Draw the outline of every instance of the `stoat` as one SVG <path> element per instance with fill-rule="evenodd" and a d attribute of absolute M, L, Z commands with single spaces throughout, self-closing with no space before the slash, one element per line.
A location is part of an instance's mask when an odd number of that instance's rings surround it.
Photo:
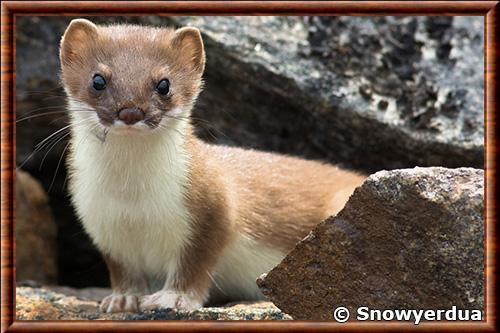
<path fill-rule="evenodd" d="M 101 310 L 107 312 L 136 311 L 161 307 L 198 308 L 210 300 L 257 300 L 263 297 L 255 282 L 258 276 L 274 267 L 315 225 L 341 209 L 352 192 L 365 179 L 362 175 L 327 164 L 276 154 L 208 144 L 195 137 L 189 116 L 194 103 L 201 89 L 205 60 L 204 48 L 200 32 L 192 27 L 174 29 L 124 25 L 98 26 L 87 20 L 75 18 L 65 32 L 60 45 L 61 77 L 67 96 L 72 127 L 70 153 L 68 161 L 72 202 L 85 229 L 104 256 L 109 269 L 113 293 L 101 301 Z"/>

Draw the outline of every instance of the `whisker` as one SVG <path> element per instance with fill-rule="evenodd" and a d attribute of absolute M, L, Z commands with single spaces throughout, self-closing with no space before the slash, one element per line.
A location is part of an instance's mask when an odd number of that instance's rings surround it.
<path fill-rule="evenodd" d="M 38 148 L 40 146 L 49 139 L 55 135 L 65 130 L 70 128 L 71 126 L 71 124 L 68 125 L 63 127 L 52 134 L 50 135 L 45 139 L 35 146 L 35 148 Z"/>
<path fill-rule="evenodd" d="M 64 88 L 60 85 L 58 85 L 54 87 L 54 88 L 46 90 L 21 90 L 18 92 L 25 93 L 47 93 L 52 92 L 57 90 L 61 90 Z"/>
<path fill-rule="evenodd" d="M 64 110 L 60 110 L 62 111 L 54 111 L 37 114 L 24 117 L 20 119 L 16 120 L 16 123 L 19 123 L 33 118 L 37 118 L 43 116 L 51 115 L 56 114 L 65 113 L 66 115 L 65 117 L 69 116 L 68 111 Z M 73 110 L 73 109 L 70 111 L 74 112 L 91 113 L 95 111 L 85 110 Z M 61 117 L 57 119 L 60 119 L 64 117 Z"/>
<path fill-rule="evenodd" d="M 82 137 L 76 145 L 75 144 L 74 150 L 77 150 L 80 145 L 81 144 L 88 139 L 89 135 L 93 132 L 94 129 L 98 129 L 99 128 L 99 124 L 94 124 L 90 129 L 86 136 Z M 62 190 L 64 190 L 66 188 L 66 184 L 68 179 L 68 174 L 67 172 L 62 186 Z M 64 151 L 63 152 L 64 154 Z"/>
<path fill-rule="evenodd" d="M 55 143 L 52 144 L 51 147 L 49 147 L 43 157 L 39 167 L 39 170 L 41 170 L 43 166 L 44 162 L 46 158 L 50 152 L 54 147 L 71 133 L 69 130 L 67 133 L 65 133 L 59 137 L 60 138 L 56 140 Z"/>
<path fill-rule="evenodd" d="M 62 159 L 67 149 L 71 142 L 72 141 L 68 141 L 58 161 L 56 169 L 50 185 L 47 192 L 50 193 L 51 190 L 57 175 Z"/>
<path fill-rule="evenodd" d="M 68 111 L 62 110 L 60 111 L 55 111 L 42 113 L 24 117 L 20 119 L 16 120 L 16 123 L 19 123 L 30 119 L 39 117 L 49 115 L 56 114 L 65 113 Z"/>
<path fill-rule="evenodd" d="M 47 101 L 53 99 L 58 99 L 62 100 L 66 98 L 66 96 L 63 92 L 62 94 L 50 93 L 37 92 L 33 93 L 18 92 L 17 95 L 18 99 L 20 97 L 25 100 L 34 102 L 34 101 L 38 100 L 43 101 Z"/>
<path fill-rule="evenodd" d="M 44 96 L 61 98 L 65 98 L 67 96 L 66 95 L 63 90 L 62 87 L 55 87 L 55 88 L 48 90 L 43 91 L 31 90 L 18 90 L 16 94 L 20 95 L 33 97 L 31 96 Z"/>
<path fill-rule="evenodd" d="M 67 126 L 53 133 L 43 140 L 43 141 L 36 145 L 34 150 L 33 151 L 17 168 L 22 168 L 32 157 L 46 146 L 51 142 L 50 139 L 62 131 L 68 128 L 70 126 Z"/>
<path fill-rule="evenodd" d="M 67 133 L 63 133 L 66 131 L 63 131 L 57 135 L 52 138 L 45 144 L 42 146 L 48 146 L 55 141 L 60 141 L 59 137 L 60 138 L 67 136 L 70 132 L 69 131 L 69 129 Z M 71 127 L 72 124 L 70 122 L 69 126 L 66 126 L 66 128 Z M 52 149 L 52 147 L 48 150 Z M 74 126 L 78 126 L 78 123 L 77 125 Z M 57 145 L 57 142 L 56 143 Z M 43 161 L 42 162 L 43 164 Z"/>
<path fill-rule="evenodd" d="M 179 131 L 179 129 L 168 127 L 167 126 L 160 123 L 158 126 L 158 128 L 163 129 L 169 131 L 173 130 L 177 132 L 179 135 L 184 136 L 185 134 Z"/>
<path fill-rule="evenodd" d="M 190 122 L 193 120 L 197 122 L 203 129 L 207 131 L 210 136 L 215 140 L 219 139 L 212 133 L 212 129 L 225 138 L 231 141 L 232 141 L 230 137 L 229 137 L 223 132 L 215 126 L 210 122 L 204 119 L 199 118 L 191 116 L 174 116 L 166 114 L 164 116 L 181 121 L 185 121 Z M 210 127 L 205 126 L 205 125 L 209 125 Z"/>
<path fill-rule="evenodd" d="M 57 122 L 61 120 L 62 119 L 67 118 L 70 116 L 66 114 L 66 115 L 59 117 L 56 118 L 52 120 L 49 124 L 50 125 L 52 125 Z"/>
<path fill-rule="evenodd" d="M 51 105 L 49 106 L 43 106 L 28 110 L 26 112 L 22 112 L 23 117 L 24 116 L 31 115 L 39 111 L 46 110 L 54 110 L 52 109 L 63 111 L 66 107 L 66 105 Z M 22 107 L 19 109 L 22 110 Z"/>
<path fill-rule="evenodd" d="M 72 126 L 77 126 L 85 124 L 86 121 L 90 121 L 93 119 L 87 118 L 75 123 L 67 125 L 53 133 L 36 145 L 34 151 L 16 168 L 21 168 L 37 153 L 51 142 L 50 139 L 62 132 L 68 129 Z"/>

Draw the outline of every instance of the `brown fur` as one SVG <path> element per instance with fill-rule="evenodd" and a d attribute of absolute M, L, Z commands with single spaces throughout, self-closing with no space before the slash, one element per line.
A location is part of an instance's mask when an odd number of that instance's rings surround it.
<path fill-rule="evenodd" d="M 207 144 L 188 133 L 188 150 L 192 158 L 188 201 L 195 225 L 195 236 L 182 261 L 182 290 L 204 288 L 211 283 L 209 274 L 227 241 L 238 234 L 243 233 L 251 235 L 255 239 L 272 248 L 277 248 L 286 253 L 290 251 L 298 241 L 305 237 L 315 225 L 340 210 L 356 187 L 362 183 L 365 177 L 359 174 L 315 161 L 310 161 L 282 155 Z"/>
<path fill-rule="evenodd" d="M 84 101 L 95 109 L 102 123 L 108 125 L 117 119 L 118 111 L 124 108 L 138 107 L 146 113 L 146 120 L 157 124 L 165 114 L 165 110 L 169 110 L 178 106 L 191 107 L 202 86 L 201 76 L 203 72 L 205 59 L 201 38 L 198 30 L 191 28 L 184 28 L 176 30 L 134 26 L 90 26 L 87 20 L 73 20 L 61 41 L 61 50 L 62 80 L 69 93 L 73 98 Z M 170 93 L 164 97 L 154 93 L 155 86 L 162 78 L 168 78 L 172 83 Z M 91 77 L 97 73 L 102 74 L 108 83 L 106 90 L 99 92 L 91 88 Z M 135 63 L 141 66 L 130 66 Z"/>
<path fill-rule="evenodd" d="M 211 215 L 223 216 L 225 220 L 230 216 L 231 225 L 239 232 L 247 233 L 271 246 L 287 252 L 319 222 L 336 213 L 341 209 L 355 188 L 363 182 L 365 176 L 316 161 L 310 161 L 283 155 L 207 144 L 191 136 L 189 148 L 194 160 L 191 172 L 191 179 L 197 180 L 191 186 L 193 193 L 206 192 L 203 196 L 194 195 L 189 198 L 194 211 L 207 211 L 207 206 L 211 208 Z M 216 219 L 208 218 L 204 223 L 211 224 Z M 222 210 L 213 212 L 214 207 Z"/>
<path fill-rule="evenodd" d="M 181 261 L 180 274 L 183 278 L 178 281 L 178 289 L 186 291 L 194 289 L 206 295 L 212 283 L 212 271 L 226 244 L 232 235 L 232 221 L 228 204 L 228 193 L 219 189 L 224 175 L 208 165 L 209 159 L 205 151 L 201 149 L 199 140 L 188 134 L 187 148 L 192 158 L 190 165 L 187 203 L 192 219 L 194 234 L 189 246 L 186 250 Z"/>
<path fill-rule="evenodd" d="M 212 273 L 226 246 L 241 234 L 249 235 L 260 244 L 286 253 L 318 223 L 341 209 L 354 189 L 363 182 L 364 176 L 326 164 L 282 155 L 207 144 L 196 138 L 189 124 L 184 134 L 189 163 L 186 201 L 194 232 L 187 247 L 183 252 L 174 287 L 181 292 L 194 294 L 205 300 L 213 283 Z M 145 111 L 146 117 L 158 123 L 164 117 L 169 117 L 168 111 L 180 106 L 189 111 L 201 89 L 205 57 L 200 34 L 195 28 L 184 28 L 177 30 L 130 26 L 99 27 L 83 20 L 74 20 L 69 26 L 61 45 L 62 80 L 71 97 L 83 101 L 93 107 L 104 125 L 112 124 L 120 109 L 126 107 L 138 107 Z M 148 288 L 135 275 L 110 257 L 106 256 L 114 291 L 120 291 L 135 288 Z M 97 92 L 91 89 L 91 76 L 98 71 L 110 83 L 104 92 Z M 167 77 L 172 83 L 172 91 L 163 98 L 154 93 L 155 82 Z M 190 121 L 181 117 L 174 121 Z"/>
<path fill-rule="evenodd" d="M 127 268 L 107 254 L 103 254 L 103 257 L 106 263 L 108 270 L 113 291 L 118 292 L 127 292 L 134 291 L 136 292 L 148 290 L 149 288 L 147 281 L 143 277 L 138 274 L 133 274 L 128 271 Z"/>

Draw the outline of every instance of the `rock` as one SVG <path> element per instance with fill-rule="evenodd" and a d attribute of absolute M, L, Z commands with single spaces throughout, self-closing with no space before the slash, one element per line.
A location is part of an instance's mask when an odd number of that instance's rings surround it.
<path fill-rule="evenodd" d="M 450 309 L 454 304 L 460 309 L 484 309 L 484 226 L 483 213 L 484 171 L 470 168 L 449 169 L 437 168 L 419 168 L 377 172 L 368 178 L 363 185 L 356 190 L 342 211 L 318 225 L 310 234 L 295 247 L 279 265 L 258 280 L 258 284 L 264 294 L 282 310 L 296 319 L 319 320 L 332 319 L 333 309 L 345 305 L 353 314 L 360 305 L 374 309 Z"/>
<path fill-rule="evenodd" d="M 16 278 L 18 281 L 23 280 L 34 280 L 38 282 L 48 283 L 52 283 L 56 282 L 57 276 L 57 242 L 56 244 L 57 232 L 56 227 L 48 202 L 48 197 L 41 185 L 27 173 L 21 170 L 17 170 L 16 175 L 16 219 L 15 228 L 16 250 Z"/>
<path fill-rule="evenodd" d="M 379 170 L 418 166 L 483 167 L 483 84 L 482 51 L 483 20 L 467 17 L 440 18 L 436 17 L 345 17 L 187 17 L 172 18 L 177 24 L 198 26 L 203 32 L 207 50 L 206 89 L 194 114 L 210 121 L 224 136 L 214 132 L 217 141 L 327 160 L 372 172 Z M 377 106 L 382 99 L 388 106 L 381 109 Z"/>
<path fill-rule="evenodd" d="M 98 23 L 125 22 L 154 25 L 193 25 L 202 29 L 207 50 L 206 86 L 194 114 L 205 120 L 197 123 L 204 129 L 202 136 L 215 141 L 322 158 L 373 171 L 413 165 L 483 166 L 483 54 L 483 18 L 475 17 L 268 17 L 168 17 L 90 18 Z M 18 101 L 58 98 L 62 93 L 61 89 L 47 93 L 32 92 L 59 86 L 57 52 L 59 39 L 71 18 L 59 17 L 21 17 L 18 22 L 17 47 L 18 62 L 24 64 L 16 68 Z M 384 111 L 377 106 L 382 99 L 389 104 Z M 26 155 L 27 151 L 21 150 L 19 155 Z"/>
<path fill-rule="evenodd" d="M 67 297 L 74 297 L 81 300 L 99 302 L 105 297 L 111 294 L 111 289 L 107 288 L 98 287 L 74 288 L 66 286 L 62 286 L 50 285 L 51 286 L 44 285 L 39 287 L 50 290 L 52 292 L 65 295 Z"/>
<path fill-rule="evenodd" d="M 138 17 L 88 17 L 95 22 L 105 24 L 116 22 L 165 26 L 195 25 L 202 30 L 207 52 L 205 87 L 194 110 L 194 119 L 199 137 L 212 142 L 274 151 L 329 161 L 370 172 L 386 169 L 420 166 L 483 167 L 483 17 L 295 17 L 261 16 L 235 17 L 211 16 L 173 17 L 142 16 Z M 76 285 L 105 285 L 107 278 L 102 261 L 76 220 L 65 190 L 66 168 L 61 161 L 67 142 L 66 131 L 61 131 L 47 147 L 28 159 L 37 143 L 67 124 L 67 119 L 62 112 L 65 104 L 59 78 L 58 46 L 60 37 L 72 17 L 22 16 L 16 20 L 16 110 L 18 119 L 37 115 L 17 125 L 17 161 L 27 161 L 23 167 L 39 178 L 47 189 L 51 187 L 51 202 L 60 233 L 59 248 L 74 250 L 61 252 L 61 283 Z M 73 273 L 95 266 L 94 271 L 85 276 Z"/>
<path fill-rule="evenodd" d="M 269 302 L 263 302 L 231 305 L 224 307 L 208 307 L 192 311 L 169 309 L 165 309 L 135 313 L 104 314 L 99 311 L 97 301 L 80 295 L 96 295 L 104 291 L 89 290 L 71 290 L 71 288 L 64 288 L 65 292 L 82 297 L 69 296 L 46 289 L 41 288 L 17 287 L 16 292 L 16 314 L 17 320 L 83 320 L 87 319 L 104 320 L 286 320 L 291 318 L 282 312 Z M 110 290 L 106 290 L 108 295 Z M 63 290 L 60 287 L 56 289 Z"/>

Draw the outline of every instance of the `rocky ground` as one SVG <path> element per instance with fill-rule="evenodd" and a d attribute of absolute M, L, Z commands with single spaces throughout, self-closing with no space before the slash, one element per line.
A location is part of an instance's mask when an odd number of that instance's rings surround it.
<path fill-rule="evenodd" d="M 136 313 L 104 314 L 99 311 L 98 302 L 102 297 L 109 294 L 110 290 L 106 289 L 76 290 L 72 288 L 56 288 L 54 292 L 52 287 L 41 288 L 19 287 L 16 290 L 16 315 L 18 320 L 290 320 L 291 317 L 283 313 L 270 302 L 265 302 L 229 305 L 222 307 L 207 307 L 192 311 L 165 309 Z"/>

